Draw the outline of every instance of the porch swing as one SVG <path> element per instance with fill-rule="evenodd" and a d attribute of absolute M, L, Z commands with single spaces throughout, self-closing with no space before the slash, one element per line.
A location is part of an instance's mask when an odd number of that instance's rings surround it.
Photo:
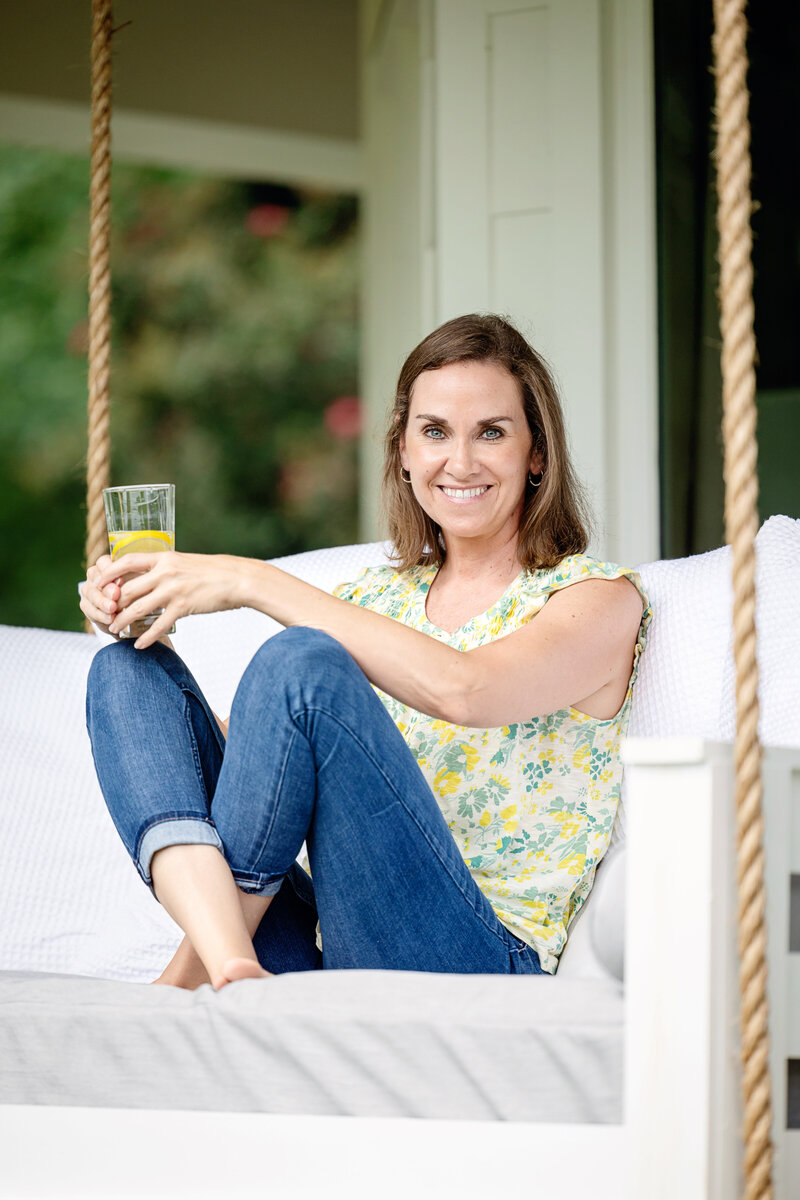
<path fill-rule="evenodd" d="M 83 1170 L 84 1195 L 100 1195 L 133 1147 L 149 1177 L 148 1195 L 166 1194 L 182 1183 L 200 1195 L 222 1194 L 251 1177 L 235 1175 L 241 1161 L 253 1172 L 268 1158 L 270 1182 L 315 1196 L 336 1171 L 348 1172 L 349 1195 L 480 1195 L 504 1185 L 502 1168 L 527 1163 L 522 1192 L 568 1200 L 591 1193 L 602 1200 L 789 1199 L 800 1187 L 800 1152 L 784 1131 L 785 1103 L 773 1115 L 770 1092 L 796 1048 L 788 957 L 788 879 L 800 869 L 800 838 L 792 830 L 792 799 L 800 783 L 800 749 L 767 752 L 762 796 L 756 632 L 756 567 L 800 561 L 800 531 L 786 518 L 773 518 L 758 533 L 746 38 L 743 0 L 714 0 L 727 548 L 690 560 L 640 568 L 656 609 L 665 600 L 660 642 L 644 658 L 640 711 L 626 754 L 627 850 L 600 865 L 589 918 L 576 918 L 557 978 L 512 990 L 498 979 L 451 980 L 398 973 L 388 989 L 379 972 L 329 973 L 329 978 L 277 978 L 255 1005 L 255 989 L 139 997 L 114 982 L 0 977 L 3 1012 L 21 1014 L 11 1037 L 0 1020 L 0 1061 L 20 1065 L 3 1091 L 15 1154 L 45 1137 L 59 1137 L 60 1171 Z M 101 491 L 109 482 L 111 0 L 93 0 L 87 563 L 107 548 Z M 687 685 L 679 665 L 704 652 L 691 604 L 712 589 L 722 614 L 732 567 L 735 679 L 735 790 L 729 749 L 705 742 L 708 725 L 671 740 L 672 727 L 644 711 L 659 693 Z M 182 650 L 205 684 L 229 695 L 254 646 L 273 630 L 262 615 L 242 612 L 187 619 Z M 31 638 L 19 660 L 31 695 L 78 692 L 94 648 L 81 634 L 40 637 L 41 658 L 31 667 Z M 385 549 L 377 544 L 294 556 L 280 564 L 324 588 L 381 559 Z M 668 953 L 682 931 L 682 913 L 663 900 L 671 889 L 695 889 L 694 961 L 681 981 Z M 149 1040 L 193 1082 L 191 1097 L 154 1066 L 146 1089 L 136 1085 L 137 1050 Z M 213 1133 L 227 1173 L 199 1153 L 195 1164 L 169 1156 L 177 1139 L 199 1145 Z M 108 1069 L 120 1078 L 99 1082 L 85 1066 L 99 1040 L 114 1046 Z M 495 1046 L 495 1061 L 480 1056 L 498 1005 L 513 1036 Z M 739 965 L 732 930 L 734 839 L 737 847 Z M 128 906 L 126 867 L 109 853 L 107 869 Z M 679 857 L 663 835 L 667 827 L 693 830 Z M 103 948 L 70 972 L 99 975 Z M 93 1127 L 95 1164 L 88 1173 L 80 1145 Z M 64 970 L 43 952 L 23 970 Z M 232 649 L 212 663 L 208 648 L 232 634 Z M 76 772 L 78 751 L 70 749 L 60 777 Z M 539 1107 L 524 1108 L 524 1096 L 535 1089 L 545 1096 Z M 134 1050 L 114 1040 L 122 1017 Z M 685 605 L 676 624 L 668 607 L 679 592 Z M 263 1073 L 282 1099 L 264 1102 Z M 771 1041 L 767 1022 L 767 960 L 773 1013 Z M 142 906 L 136 920 L 155 929 L 158 919 Z M 621 893 L 626 859 L 630 905 L 623 910 Z M 92 766 L 82 742 L 80 770 L 88 780 Z M 195 1104 L 237 1113 L 175 1111 Z M 55 655 L 69 656 L 71 663 L 56 679 Z M 118 958 L 112 978 L 135 978 Z M 726 634 L 722 616 L 715 649 L 724 655 Z M 735 1053 L 735 1033 L 741 1021 L 741 1068 Z M 594 966 L 580 956 L 591 941 Z M 100 806 L 84 820 L 94 830 Z M 778 1146 L 773 1187 L 772 1137 Z M 740 1145 L 745 1142 L 742 1192 Z"/>

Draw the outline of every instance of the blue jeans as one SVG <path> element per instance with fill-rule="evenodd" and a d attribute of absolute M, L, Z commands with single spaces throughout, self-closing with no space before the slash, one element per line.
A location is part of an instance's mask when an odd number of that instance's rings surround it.
<path fill-rule="evenodd" d="M 326 968 L 377 968 L 462 973 L 544 974 L 537 954 L 501 924 L 471 876 L 417 762 L 360 668 L 337 641 L 315 630 L 294 627 L 273 637 L 258 650 L 244 674 L 234 698 L 227 744 L 193 676 L 175 653 L 159 643 L 141 652 L 125 641 L 101 649 L 93 660 L 88 682 L 87 721 L 99 782 L 116 827 L 143 880 L 151 886 L 150 864 L 155 851 L 175 843 L 211 843 L 224 854 L 240 890 L 274 898 L 253 940 L 261 963 L 272 972 Z M 305 840 L 313 881 L 295 862 Z M 317 919 L 321 929 L 324 960 L 314 943 Z"/>

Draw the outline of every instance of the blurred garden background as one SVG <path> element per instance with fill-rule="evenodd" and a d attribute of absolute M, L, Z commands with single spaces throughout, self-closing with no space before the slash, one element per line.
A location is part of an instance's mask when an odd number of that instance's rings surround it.
<path fill-rule="evenodd" d="M 359 402 L 357 395 L 357 203 L 354 197 L 236 182 L 119 164 L 112 178 L 112 484 L 172 482 L 176 483 L 176 540 L 178 549 L 268 557 L 357 540 Z M 0 583 L 0 622 L 71 630 L 82 628 L 75 585 L 83 578 L 87 382 L 88 160 L 29 148 L 0 146 L 0 541 L 5 548 Z"/>

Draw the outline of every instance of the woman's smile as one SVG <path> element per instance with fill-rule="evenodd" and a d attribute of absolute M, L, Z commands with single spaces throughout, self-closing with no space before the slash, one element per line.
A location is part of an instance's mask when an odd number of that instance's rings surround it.
<path fill-rule="evenodd" d="M 461 502 L 476 499 L 485 495 L 489 490 L 489 485 L 467 488 L 461 488 L 443 485 L 438 485 L 441 491 L 449 498 Z"/>

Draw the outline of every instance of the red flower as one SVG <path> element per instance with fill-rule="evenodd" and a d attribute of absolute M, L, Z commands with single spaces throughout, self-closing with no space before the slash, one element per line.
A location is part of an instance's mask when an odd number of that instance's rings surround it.
<path fill-rule="evenodd" d="M 246 226 L 249 232 L 258 237 L 269 238 L 276 236 L 282 232 L 289 220 L 289 209 L 275 204 L 261 204 L 251 209 L 246 219 Z"/>
<path fill-rule="evenodd" d="M 333 436 L 342 440 L 352 440 L 359 436 L 362 428 L 361 407 L 359 397 L 346 395 L 337 398 L 328 405 L 324 412 L 324 423 L 326 428 Z"/>

